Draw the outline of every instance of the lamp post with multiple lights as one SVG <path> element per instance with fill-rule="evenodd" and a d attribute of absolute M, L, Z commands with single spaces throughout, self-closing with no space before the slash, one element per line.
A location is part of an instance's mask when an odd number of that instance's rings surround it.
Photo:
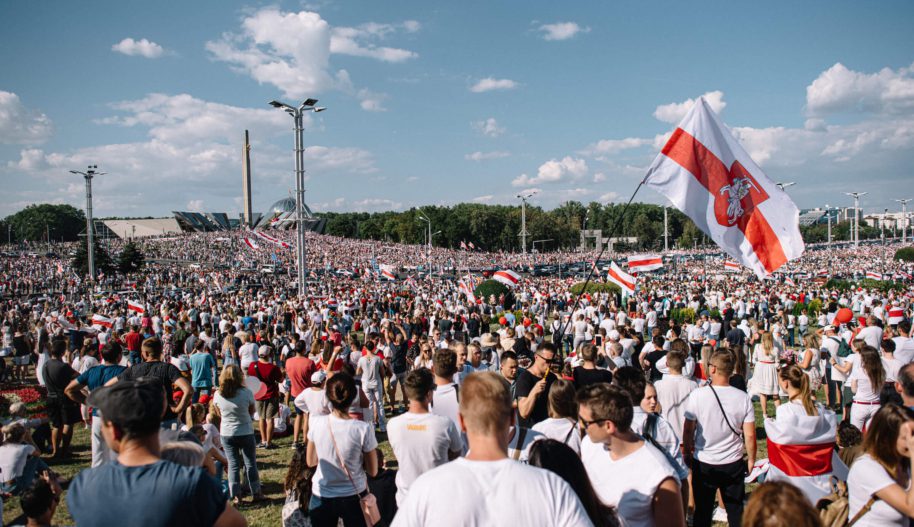
<path fill-rule="evenodd" d="M 526 238 L 528 234 L 526 227 L 526 209 L 527 199 L 538 193 L 535 190 L 517 195 L 517 198 L 521 199 L 522 203 L 522 226 L 519 235 L 521 238 L 523 255 L 526 256 Z"/>
<path fill-rule="evenodd" d="M 305 203 L 303 147 L 303 114 L 307 112 L 321 112 L 327 108 L 321 107 L 316 107 L 317 100 L 309 98 L 296 107 L 276 100 L 270 101 L 269 104 L 275 108 L 282 109 L 294 118 L 294 140 L 296 196 L 296 213 L 295 218 L 297 234 L 297 274 L 298 296 L 303 298 L 305 289 L 306 248 L 304 222 L 304 207 Z"/>
<path fill-rule="evenodd" d="M 908 221 L 906 210 L 906 204 L 912 199 L 895 199 L 895 201 L 902 204 L 902 211 L 901 234 L 901 240 L 903 244 L 906 240 L 906 232 Z"/>
<path fill-rule="evenodd" d="M 98 165 L 89 165 L 86 172 L 70 170 L 70 173 L 82 176 L 84 177 L 86 186 L 86 207 L 87 229 L 87 253 L 89 277 L 90 283 L 95 281 L 94 235 L 94 227 L 92 209 L 92 195 L 91 184 L 93 176 L 103 175 L 106 173 L 96 172 Z"/>
<path fill-rule="evenodd" d="M 854 222 L 854 247 L 857 248 L 859 244 L 859 198 L 864 195 L 868 194 L 868 192 L 845 192 L 845 194 L 854 198 L 854 207 L 855 211 Z"/>

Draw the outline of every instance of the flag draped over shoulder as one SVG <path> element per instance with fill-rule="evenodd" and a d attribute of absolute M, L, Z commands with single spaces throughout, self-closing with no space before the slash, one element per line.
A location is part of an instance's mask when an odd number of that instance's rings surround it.
<path fill-rule="evenodd" d="M 762 278 L 772 273 L 785 263 L 802 255 L 804 246 L 799 229 L 799 211 L 788 195 L 766 176 L 712 110 L 703 98 L 699 98 L 676 129 L 649 169 L 644 183 L 665 196 L 728 254 Z"/>

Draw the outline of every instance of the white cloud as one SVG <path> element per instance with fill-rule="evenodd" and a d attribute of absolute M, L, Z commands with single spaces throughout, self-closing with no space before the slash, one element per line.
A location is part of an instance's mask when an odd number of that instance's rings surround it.
<path fill-rule="evenodd" d="M 382 105 L 388 96 L 382 93 L 376 93 L 366 89 L 361 89 L 357 95 L 360 100 L 360 105 L 363 110 L 374 112 L 383 112 L 388 110 Z"/>
<path fill-rule="evenodd" d="M 486 204 L 491 203 L 494 198 L 494 195 L 488 194 L 490 195 L 484 195 L 475 197 L 471 199 L 472 204 L 473 203 L 479 203 Z"/>
<path fill-rule="evenodd" d="M 604 182 L 607 178 L 605 174 L 601 173 L 595 173 L 593 177 L 593 182 L 595 183 L 599 183 Z"/>
<path fill-rule="evenodd" d="M 401 209 L 403 205 L 402 203 L 390 199 L 382 198 L 368 198 L 355 201 L 352 204 L 351 210 L 358 212 L 373 212 L 395 210 Z"/>
<path fill-rule="evenodd" d="M 559 22 L 551 24 L 543 24 L 538 28 L 542 33 L 542 39 L 549 41 L 557 41 L 566 40 L 572 38 L 579 33 L 586 33 L 590 31 L 590 27 L 582 27 L 573 22 Z"/>
<path fill-rule="evenodd" d="M 601 140 L 589 146 L 581 152 L 590 155 L 608 154 L 612 155 L 623 151 L 633 149 L 652 144 L 653 139 L 631 137 L 622 139 L 607 139 Z"/>
<path fill-rule="evenodd" d="M 485 152 L 477 151 L 470 154 L 465 154 L 465 159 L 473 161 L 481 161 L 485 160 L 502 158 L 510 156 L 510 152 L 500 151 L 495 151 Z"/>
<path fill-rule="evenodd" d="M 197 212 L 201 212 L 205 210 L 204 205 L 204 201 L 199 199 L 194 199 L 196 200 L 191 200 L 187 203 L 186 208 L 189 211 Z"/>
<path fill-rule="evenodd" d="M 516 187 L 521 187 L 531 185 L 538 185 L 544 183 L 555 183 L 563 181 L 567 179 L 577 179 L 585 175 L 588 171 L 588 167 L 585 160 L 568 156 L 560 160 L 553 159 L 544 163 L 539 168 L 536 177 L 530 177 L 524 174 L 512 180 L 512 185 Z"/>
<path fill-rule="evenodd" d="M 497 79 L 490 77 L 480 80 L 469 89 L 475 93 L 479 93 L 496 90 L 508 90 L 516 88 L 518 85 L 515 81 L 508 79 Z"/>
<path fill-rule="evenodd" d="M 618 193 L 614 192 L 610 192 L 603 194 L 599 197 L 599 201 L 603 203 L 608 203 L 614 201 L 618 198 Z"/>
<path fill-rule="evenodd" d="M 0 90 L 0 144 L 37 144 L 45 141 L 53 134 L 53 127 L 50 119 L 43 113 L 25 108 L 17 94 Z"/>
<path fill-rule="evenodd" d="M 409 21 L 400 26 L 388 24 L 367 23 L 357 27 L 338 27 L 332 29 L 330 44 L 330 53 L 372 58 L 386 62 L 401 62 L 418 57 L 417 53 L 408 50 L 375 45 L 375 41 L 382 40 L 399 29 L 409 32 L 418 31 L 419 27 L 418 22 Z"/>
<path fill-rule="evenodd" d="M 474 129 L 489 137 L 498 137 L 506 132 L 506 128 L 499 125 L 495 118 L 489 118 L 471 123 Z"/>
<path fill-rule="evenodd" d="M 837 63 L 819 75 L 807 88 L 807 110 L 810 115 L 819 116 L 842 112 L 865 112 L 883 114 L 911 113 L 914 108 L 914 65 L 896 70 L 885 68 L 876 73 L 868 74 L 850 70 L 841 63 Z"/>
<path fill-rule="evenodd" d="M 140 56 L 152 59 L 161 57 L 164 53 L 163 47 L 156 43 L 148 40 L 144 38 L 136 41 L 132 38 L 126 38 L 112 46 L 112 50 L 119 53 L 130 56 Z"/>
<path fill-rule="evenodd" d="M 679 123 L 692 107 L 698 98 L 693 99 L 688 99 L 679 103 L 672 103 L 658 106 L 655 110 L 654 117 L 661 121 L 675 124 Z M 719 114 L 727 106 L 723 99 L 724 95 L 722 91 L 715 91 L 707 92 L 701 96 L 705 98 L 712 110 Z"/>

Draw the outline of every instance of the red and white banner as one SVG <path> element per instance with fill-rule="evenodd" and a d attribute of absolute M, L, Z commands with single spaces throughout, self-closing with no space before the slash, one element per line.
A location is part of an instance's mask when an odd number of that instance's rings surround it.
<path fill-rule="evenodd" d="M 465 242 L 466 241 L 461 241 L 460 244 L 460 248 L 464 250 L 467 250 L 468 247 L 467 246 Z"/>
<path fill-rule="evenodd" d="M 91 322 L 93 326 L 100 326 L 108 328 L 111 328 L 113 324 L 113 319 L 97 314 L 92 316 Z"/>
<path fill-rule="evenodd" d="M 888 324 L 895 326 L 901 322 L 904 318 L 904 310 L 900 307 L 896 305 L 892 305 L 888 310 L 887 316 L 887 320 Z"/>
<path fill-rule="evenodd" d="M 662 257 L 660 255 L 652 254 L 643 254 L 630 256 L 627 263 L 630 271 L 638 272 L 651 271 L 663 267 Z"/>
<path fill-rule="evenodd" d="M 796 283 L 795 282 L 792 278 L 788 277 L 785 277 L 784 283 L 789 286 L 794 287 L 796 287 Z"/>
<path fill-rule="evenodd" d="M 845 480 L 847 476 L 847 468 L 834 453 L 837 416 L 831 411 L 818 407 L 822 415 L 814 416 L 784 414 L 778 419 L 766 419 L 764 424 L 767 437 L 768 454 L 770 465 L 766 481 L 787 481 L 798 488 L 814 503 L 832 491 L 829 479 L 833 474 L 840 479 Z"/>
<path fill-rule="evenodd" d="M 139 314 L 145 314 L 145 309 L 142 303 L 135 302 L 128 299 L 128 310 L 133 311 Z"/>
<path fill-rule="evenodd" d="M 254 235 L 263 240 L 286 249 L 290 248 L 292 246 L 288 243 L 283 241 L 269 235 L 261 231 L 252 231 Z"/>
<path fill-rule="evenodd" d="M 502 283 L 509 287 L 513 288 L 517 285 L 521 278 L 521 276 L 515 272 L 510 270 L 500 270 L 495 272 L 492 276 L 493 279 Z"/>
<path fill-rule="evenodd" d="M 667 143 L 652 164 L 644 181 L 646 185 L 664 195 L 730 256 L 754 271 L 759 278 L 772 273 L 785 263 L 802 255 L 804 246 L 799 229 L 799 212 L 792 200 L 765 175 L 708 105 L 704 98 L 699 98 L 676 129 Z"/>
<path fill-rule="evenodd" d="M 256 251 L 259 247 L 259 246 L 255 240 L 246 237 L 244 238 L 243 239 L 244 243 L 251 249 Z"/>
<path fill-rule="evenodd" d="M 458 284 L 459 290 L 466 296 L 468 301 L 474 304 L 476 303 L 476 300 L 473 289 L 467 283 L 467 282 L 461 279 Z"/>
<path fill-rule="evenodd" d="M 724 267 L 725 271 L 728 271 L 739 272 L 741 268 L 740 264 L 737 262 L 726 260 L 728 261 L 724 261 Z"/>
<path fill-rule="evenodd" d="M 379 264 L 380 272 L 380 276 L 385 279 L 390 280 L 396 280 L 395 270 L 393 266 L 386 264 Z"/>
<path fill-rule="evenodd" d="M 636 278 L 630 274 L 626 273 L 613 261 L 610 266 L 607 276 L 608 279 L 619 286 L 625 294 L 629 295 L 634 293 L 636 288 Z"/>
<path fill-rule="evenodd" d="M 883 275 L 880 273 L 873 272 L 868 270 L 865 274 L 865 278 L 868 279 L 880 281 L 883 280 Z"/>

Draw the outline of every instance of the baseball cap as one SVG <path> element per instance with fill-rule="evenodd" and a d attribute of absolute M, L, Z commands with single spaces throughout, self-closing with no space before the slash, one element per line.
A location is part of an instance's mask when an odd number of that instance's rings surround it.
<path fill-rule="evenodd" d="M 190 371 L 190 366 L 189 368 L 188 360 L 183 356 L 175 356 L 177 357 L 172 357 L 170 361 L 172 365 L 174 365 L 179 371 L 183 372 Z"/>
<path fill-rule="evenodd" d="M 258 350 L 258 356 L 261 357 L 268 357 L 272 354 L 272 350 L 270 346 L 261 346 Z"/>
<path fill-rule="evenodd" d="M 99 409 L 105 421 L 111 422 L 128 433 L 141 436 L 157 431 L 165 410 L 165 397 L 164 390 L 161 384 L 152 380 L 140 380 L 136 381 L 120 381 L 113 385 L 99 388 L 91 392 L 87 401 L 88 405 Z"/>
<path fill-rule="evenodd" d="M 835 331 L 836 327 L 832 325 L 828 325 L 823 328 L 823 331 Z"/>
<path fill-rule="evenodd" d="M 323 383 L 326 379 L 326 374 L 324 370 L 320 370 L 313 373 L 311 377 L 311 384 L 319 384 Z"/>

